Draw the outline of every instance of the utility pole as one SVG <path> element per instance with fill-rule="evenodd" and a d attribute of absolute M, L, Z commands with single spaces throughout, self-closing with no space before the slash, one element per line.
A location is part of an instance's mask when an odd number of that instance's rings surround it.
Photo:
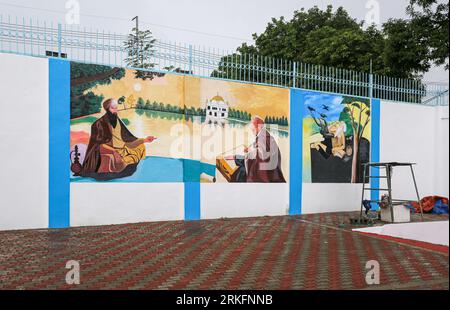
<path fill-rule="evenodd" d="M 372 100 L 373 96 L 373 62 L 371 58 L 370 60 L 370 66 L 369 83 L 369 96 Z"/>
<path fill-rule="evenodd" d="M 142 68 L 143 66 L 143 55 L 140 55 L 140 50 L 139 33 L 139 25 L 138 16 L 136 16 L 131 20 L 134 21 L 135 19 L 136 23 L 136 28 L 135 26 L 136 32 L 136 46 L 137 50 L 136 52 L 136 56 L 138 60 L 141 59 L 141 63 L 140 64 Z"/>

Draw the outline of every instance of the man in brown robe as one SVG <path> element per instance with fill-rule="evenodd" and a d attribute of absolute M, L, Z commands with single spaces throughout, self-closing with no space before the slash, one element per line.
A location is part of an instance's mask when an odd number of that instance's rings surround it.
<path fill-rule="evenodd" d="M 256 137 L 255 141 L 252 145 L 245 149 L 245 158 L 246 182 L 267 183 L 282 183 L 286 182 L 281 169 L 281 154 L 278 146 L 275 140 L 264 126 L 264 120 L 257 116 L 254 116 L 251 121 L 252 130 Z"/>
<path fill-rule="evenodd" d="M 132 165 L 136 166 L 140 160 L 145 158 L 146 151 L 144 143 L 152 142 L 155 138 L 151 136 L 144 139 L 139 139 L 132 134 L 118 116 L 117 101 L 113 99 L 108 99 L 102 104 L 106 112 L 103 116 L 92 124 L 90 139 L 83 164 L 81 176 L 92 176 L 96 174 L 118 174 L 125 170 L 128 166 Z"/>

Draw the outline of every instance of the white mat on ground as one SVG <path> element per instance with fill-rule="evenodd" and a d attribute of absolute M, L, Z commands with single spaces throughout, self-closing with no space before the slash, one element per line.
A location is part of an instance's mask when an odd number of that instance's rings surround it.
<path fill-rule="evenodd" d="M 449 221 L 436 221 L 434 222 L 403 223 L 401 224 L 389 224 L 381 226 L 370 227 L 352 230 L 365 233 L 370 233 L 387 236 L 419 241 L 448 246 L 449 244 Z"/>

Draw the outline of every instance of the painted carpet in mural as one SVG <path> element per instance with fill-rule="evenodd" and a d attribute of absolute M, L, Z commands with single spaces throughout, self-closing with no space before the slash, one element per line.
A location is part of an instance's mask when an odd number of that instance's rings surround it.
<path fill-rule="evenodd" d="M 305 91 L 302 93 L 303 113 L 303 181 L 314 183 L 361 183 L 363 178 L 363 171 L 362 164 L 370 161 L 370 146 L 371 128 L 370 103 L 369 99 Z"/>

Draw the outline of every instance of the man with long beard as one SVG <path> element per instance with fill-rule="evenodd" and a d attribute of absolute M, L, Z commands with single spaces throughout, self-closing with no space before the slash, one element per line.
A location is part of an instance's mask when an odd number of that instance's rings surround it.
<path fill-rule="evenodd" d="M 261 183 L 284 183 L 286 182 L 281 169 L 281 154 L 278 146 L 275 140 L 265 127 L 264 120 L 258 116 L 254 116 L 251 121 L 251 127 L 252 131 L 255 136 L 255 141 L 248 147 L 244 148 L 245 156 L 238 156 L 234 155 L 224 158 L 227 160 L 234 160 L 236 165 L 238 168 L 236 178 L 236 182 Z"/>
<path fill-rule="evenodd" d="M 92 124 L 90 139 L 83 165 L 81 173 L 82 176 L 98 177 L 107 174 L 122 177 L 127 175 L 120 175 L 129 167 L 134 169 L 129 169 L 128 174 L 132 174 L 140 161 L 145 158 L 146 152 L 145 143 L 149 143 L 155 140 L 155 137 L 150 136 L 140 139 L 134 136 L 127 128 L 118 115 L 118 104 L 116 100 L 112 99 L 108 99 L 103 103 L 103 107 L 106 112 L 103 116 Z"/>

